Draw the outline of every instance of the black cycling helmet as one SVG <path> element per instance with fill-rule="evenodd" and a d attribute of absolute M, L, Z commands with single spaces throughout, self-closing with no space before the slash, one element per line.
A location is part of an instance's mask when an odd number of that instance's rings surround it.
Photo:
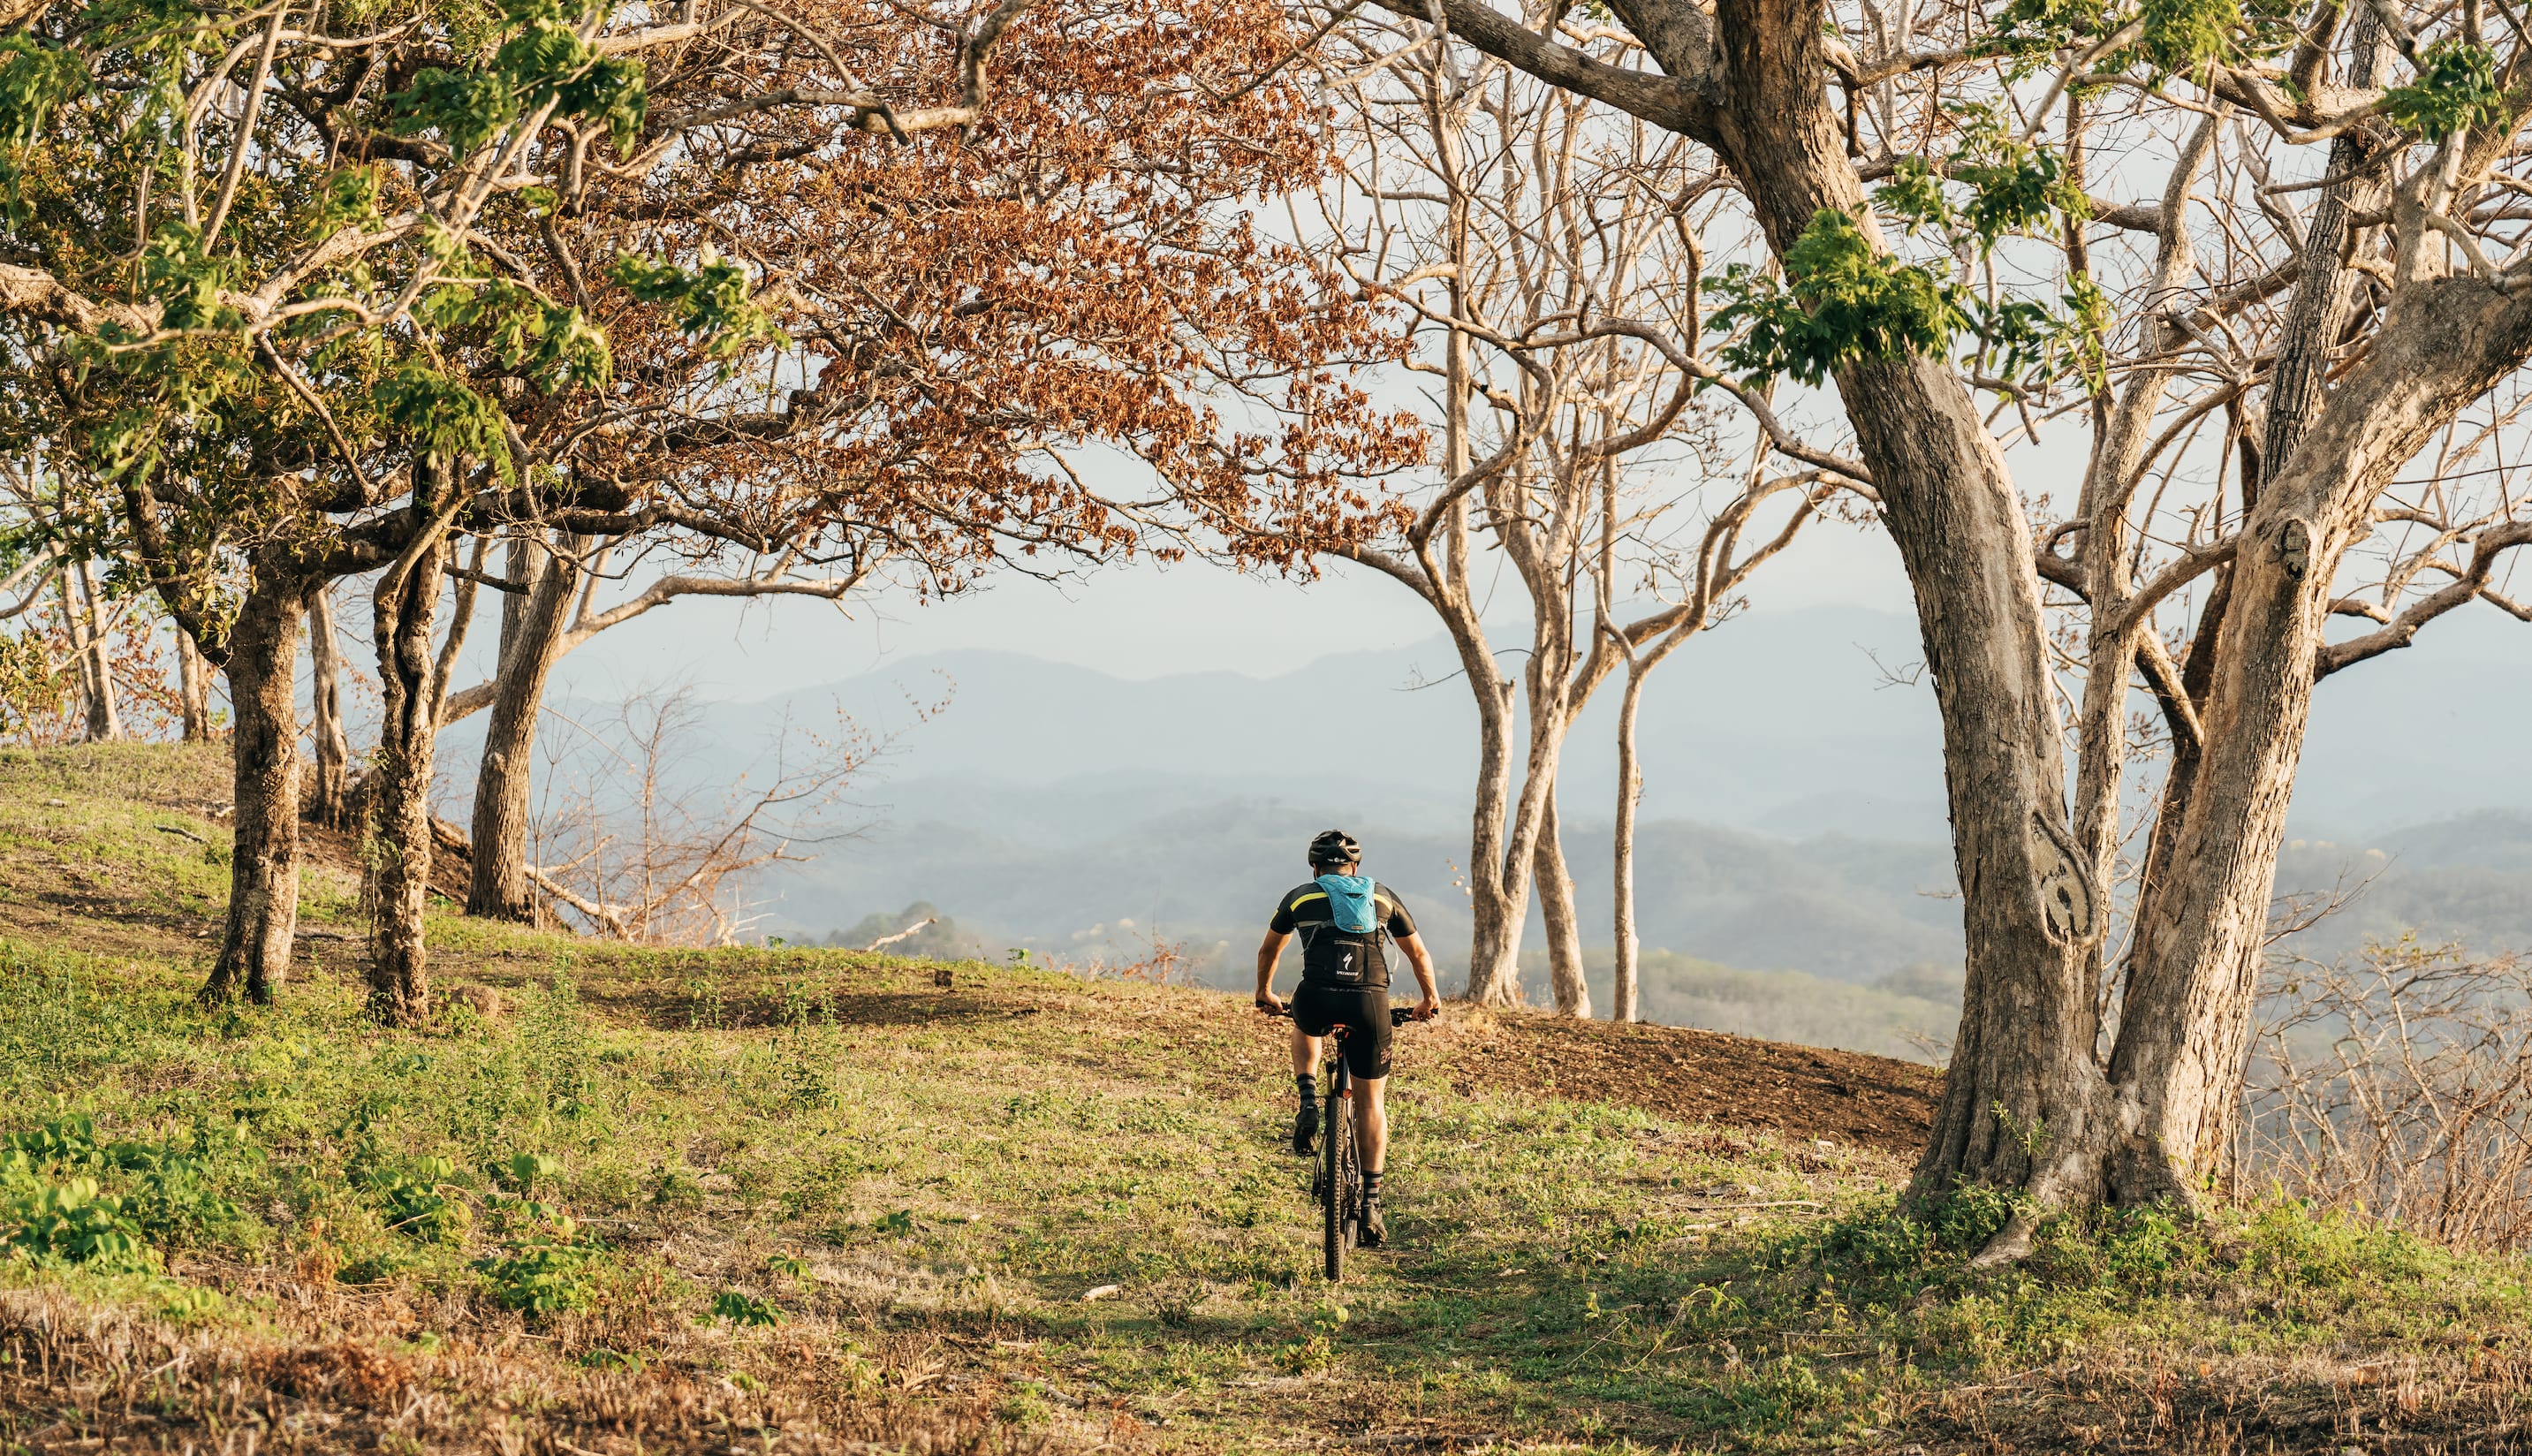
<path fill-rule="evenodd" d="M 1311 841 L 1308 851 L 1308 860 L 1313 867 L 1360 862 L 1360 851 L 1357 842 L 1344 831 L 1332 829 L 1319 834 Z"/>

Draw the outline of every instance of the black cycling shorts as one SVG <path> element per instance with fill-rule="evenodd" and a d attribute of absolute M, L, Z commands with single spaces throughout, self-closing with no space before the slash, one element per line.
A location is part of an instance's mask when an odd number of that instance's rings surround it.
<path fill-rule="evenodd" d="M 1386 1077 L 1391 1070 L 1392 1023 L 1387 989 L 1341 988 L 1304 982 L 1297 988 L 1290 1007 L 1295 1025 L 1307 1035 L 1322 1037 L 1341 1024 L 1349 1031 L 1343 1041 L 1346 1064 L 1352 1076 L 1358 1079 Z"/>

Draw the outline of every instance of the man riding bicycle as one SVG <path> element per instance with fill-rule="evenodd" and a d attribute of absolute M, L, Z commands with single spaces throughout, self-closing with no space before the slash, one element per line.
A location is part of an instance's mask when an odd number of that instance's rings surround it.
<path fill-rule="evenodd" d="M 1293 1067 L 1299 1100 L 1294 1135 L 1295 1152 L 1311 1153 L 1319 1120 L 1316 1081 L 1320 1038 L 1343 1026 L 1346 1069 L 1359 1088 L 1352 1099 L 1363 1176 L 1362 1245 L 1376 1249 L 1386 1235 L 1378 1198 L 1387 1138 L 1383 1093 L 1390 1065 L 1392 1022 L 1389 1011 L 1389 971 L 1380 942 L 1393 939 L 1406 954 L 1422 993 L 1413 1017 L 1428 1020 L 1439 1009 L 1432 962 L 1406 908 L 1391 889 L 1359 875 L 1360 846 L 1350 835 L 1332 829 L 1313 838 L 1307 855 L 1314 879 L 1281 897 L 1258 954 L 1256 1006 L 1272 1016 L 1287 1006 L 1270 988 L 1281 951 L 1296 932 L 1302 941 L 1302 977 L 1291 1003 Z"/>

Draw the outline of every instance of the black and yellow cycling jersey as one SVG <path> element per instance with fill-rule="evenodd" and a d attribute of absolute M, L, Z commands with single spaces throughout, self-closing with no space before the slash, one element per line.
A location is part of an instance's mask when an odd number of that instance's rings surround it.
<path fill-rule="evenodd" d="M 1375 882 L 1372 891 L 1374 929 L 1355 934 L 1338 929 L 1327 892 L 1313 881 L 1288 892 L 1280 899 L 1269 927 L 1275 934 L 1298 935 L 1303 949 L 1301 983 L 1358 989 L 1386 988 L 1391 983 L 1381 941 L 1414 935 L 1413 921 L 1393 890 Z"/>

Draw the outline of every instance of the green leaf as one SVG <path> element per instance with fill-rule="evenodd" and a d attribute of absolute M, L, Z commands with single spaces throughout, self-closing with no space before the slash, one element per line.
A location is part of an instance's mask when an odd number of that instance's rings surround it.
<path fill-rule="evenodd" d="M 1723 358 L 1755 382 L 1783 373 L 1813 386 L 1851 363 L 1939 352 L 1970 323 L 1958 289 L 1925 267 L 1906 263 L 1875 250 L 1852 216 L 1822 208 L 1783 258 L 1791 286 L 1782 286 L 1737 263 L 1713 287 L 1730 302 L 1715 315 L 1708 327 L 1724 331 L 1748 324 L 1748 333 L 1723 348 Z"/>
<path fill-rule="evenodd" d="M 412 89 L 387 98 L 392 129 L 403 136 L 437 130 L 461 157 L 500 135 L 520 117 L 520 101 L 511 78 L 496 71 L 453 72 L 431 67 L 418 74 Z"/>
<path fill-rule="evenodd" d="M 2495 128 L 2507 120 L 2504 93 L 2498 81 L 2495 54 L 2488 46 L 2449 38 L 2429 48 L 2419 58 L 2417 76 L 2409 85 L 2388 88 L 2383 99 L 2383 112 L 2397 124 L 2437 143 L 2470 128 Z"/>
<path fill-rule="evenodd" d="M 2182 76 L 2196 72 L 2206 61 L 2225 55 L 2231 48 L 2232 33 L 2244 23 L 2239 0 L 2143 0 L 2138 13 L 2146 33 L 2136 50 L 2158 77 Z"/>
<path fill-rule="evenodd" d="M 243 317 L 221 300 L 223 292 L 238 283 L 241 265 L 235 256 L 206 254 L 199 228 L 172 218 L 159 224 L 153 231 L 141 261 L 141 291 L 162 306 L 162 324 L 173 329 L 230 329 L 243 325 Z"/>
<path fill-rule="evenodd" d="M 619 257 L 610 275 L 639 301 L 662 308 L 684 332 L 706 342 L 709 354 L 725 358 L 754 340 L 780 342 L 784 337 L 772 319 L 751 297 L 744 267 L 721 259 L 707 247 L 697 268 L 690 270 L 666 262 L 655 262 L 630 254 Z"/>
<path fill-rule="evenodd" d="M 408 362 L 373 389 L 373 402 L 382 421 L 423 450 L 448 458 L 460 457 L 492 463 L 504 481 L 515 481 L 515 473 L 498 410 L 468 386 L 418 362 Z"/>
<path fill-rule="evenodd" d="M 608 125 L 611 139 L 619 150 L 628 149 L 640 132 L 647 106 L 646 75 L 642 63 L 634 58 L 603 57 L 580 76 L 558 88 L 559 110 L 584 120 L 603 121 Z"/>
<path fill-rule="evenodd" d="M 374 166 L 360 165 L 345 167 L 328 174 L 318 188 L 304 228 L 306 236 L 320 238 L 333 234 L 347 225 L 374 223 L 378 220 L 379 177 Z"/>
<path fill-rule="evenodd" d="M 1890 181 L 1874 191 L 1875 202 L 1883 210 L 1901 221 L 1911 237 L 1922 228 L 1930 227 L 1949 232 L 1957 218 L 1939 178 L 1927 158 L 1911 155 L 1898 159 Z"/>
<path fill-rule="evenodd" d="M 86 62 L 77 54 L 22 33 L 0 37 L 0 145 L 25 147 L 39 138 L 53 108 L 84 93 L 91 80 Z"/>

